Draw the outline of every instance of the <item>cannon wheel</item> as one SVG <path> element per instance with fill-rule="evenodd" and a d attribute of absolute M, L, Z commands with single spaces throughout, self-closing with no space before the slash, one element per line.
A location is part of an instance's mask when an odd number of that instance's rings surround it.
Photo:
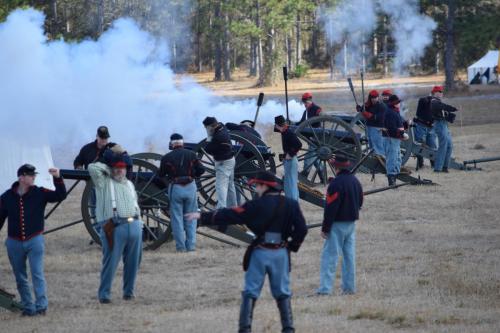
<path fill-rule="evenodd" d="M 171 230 L 170 221 L 168 215 L 168 208 L 169 202 L 168 197 L 164 189 L 152 182 L 152 178 L 147 180 L 137 177 L 131 180 L 134 184 L 138 197 L 139 205 L 141 209 L 141 218 L 144 222 L 143 237 L 143 247 L 147 250 L 154 250 L 164 243 L 171 239 Z M 93 183 L 90 181 L 87 183 L 82 196 L 81 207 L 82 215 L 86 229 L 96 243 L 101 244 L 101 240 L 97 231 L 95 217 L 93 213 L 96 205 L 92 203 Z M 133 155 L 133 170 L 139 172 L 150 172 L 157 173 L 158 167 L 145 159 L 155 160 L 158 154 L 145 153 L 143 154 Z M 141 156 L 143 159 L 136 158 Z"/>
<path fill-rule="evenodd" d="M 355 117 L 349 123 L 355 132 L 361 134 L 361 142 L 363 154 L 369 149 L 368 140 L 366 133 L 366 127 L 365 122 L 361 114 L 362 113 L 357 113 Z M 401 141 L 401 154 L 402 166 L 406 164 L 410 158 L 412 154 L 412 148 L 414 140 L 413 131 L 408 131 L 410 139 L 405 141 Z"/>
<path fill-rule="evenodd" d="M 229 134 L 233 147 L 238 147 L 235 152 L 236 165 L 235 166 L 235 187 L 240 204 L 253 198 L 255 191 L 251 187 L 247 185 L 248 180 L 257 174 L 258 172 L 266 170 L 269 166 L 258 149 L 249 139 L 231 132 Z M 217 206 L 215 183 L 215 163 L 212 157 L 205 151 L 206 141 L 205 139 L 196 146 L 195 151 L 206 169 L 206 173 L 197 180 L 197 185 L 200 196 L 199 197 L 200 207 L 211 210 Z"/>
<path fill-rule="evenodd" d="M 362 155 L 362 146 L 357 134 L 349 124 L 337 117 L 331 116 L 320 116 L 309 119 L 303 123 L 294 131 L 303 143 L 303 147 L 297 156 L 299 161 L 304 161 L 308 155 L 308 147 L 311 151 L 308 157 L 313 161 L 313 165 L 307 175 L 301 174 L 301 180 L 311 185 L 326 185 L 329 177 L 335 176 L 334 170 L 327 161 L 338 154 L 346 156 L 354 164 L 360 160 Z M 342 132 L 345 136 L 340 140 L 328 132 Z M 314 129 L 313 125 L 318 126 Z"/>
<path fill-rule="evenodd" d="M 250 141 L 257 147 L 266 147 L 269 152 L 268 156 L 264 158 L 266 165 L 266 170 L 271 172 L 276 175 L 277 166 L 274 159 L 274 155 L 275 154 L 271 153 L 270 147 L 268 147 L 266 143 L 260 138 L 253 135 L 249 133 L 241 131 L 231 131 L 229 132 L 249 140 Z"/>

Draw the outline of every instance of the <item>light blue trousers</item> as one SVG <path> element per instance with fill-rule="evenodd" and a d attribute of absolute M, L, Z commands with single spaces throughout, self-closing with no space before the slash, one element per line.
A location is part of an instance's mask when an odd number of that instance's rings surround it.
<path fill-rule="evenodd" d="M 384 137 L 385 145 L 386 171 L 387 175 L 391 175 L 395 176 L 400 174 L 402 160 L 401 157 L 401 140 L 399 139 Z"/>
<path fill-rule="evenodd" d="M 415 141 L 426 144 L 429 147 L 433 149 L 437 149 L 437 145 L 436 140 L 437 140 L 434 128 L 430 128 L 426 126 L 419 123 L 415 123 L 414 131 L 414 135 Z"/>
<path fill-rule="evenodd" d="M 434 171 L 442 171 L 443 168 L 448 168 L 452 153 L 453 149 L 452 137 L 448 127 L 447 121 L 443 120 L 438 120 L 440 121 L 436 121 L 434 127 L 436 135 L 438 139 L 438 149 L 436 155 L 434 167 Z"/>
<path fill-rule="evenodd" d="M 45 310 L 48 306 L 48 302 L 46 294 L 46 284 L 44 274 L 44 240 L 43 235 L 38 235 L 27 241 L 20 241 L 8 238 L 5 242 L 10 263 L 12 267 L 15 276 L 17 288 L 21 299 L 21 303 L 25 312 L 32 314 L 39 310 Z M 29 263 L 35 297 L 35 303 L 33 300 L 28 279 L 26 263 L 27 259 Z"/>
<path fill-rule="evenodd" d="M 324 294 L 331 294 L 334 286 L 335 275 L 339 256 L 343 257 L 342 266 L 342 283 L 341 287 L 344 293 L 356 293 L 356 275 L 355 252 L 355 222 L 334 222 L 328 238 L 325 240 L 321 257 L 320 276 L 320 286 L 317 292 Z"/>
<path fill-rule="evenodd" d="M 115 227 L 113 237 L 113 248 L 110 250 L 104 231 L 101 227 L 100 237 L 102 244 L 103 255 L 100 286 L 98 292 L 98 296 L 100 300 L 111 298 L 111 290 L 112 284 L 119 262 L 123 258 L 124 269 L 123 274 L 123 296 L 133 296 L 135 283 L 138 270 L 140 265 L 142 254 L 142 222 L 138 220 L 132 221 L 134 222 L 121 224 Z"/>
<path fill-rule="evenodd" d="M 196 184 L 194 181 L 186 185 L 172 185 L 169 192 L 170 204 L 170 216 L 173 234 L 176 245 L 176 250 L 181 252 L 188 251 L 194 251 L 196 247 L 196 231 L 197 225 L 196 221 L 191 221 L 185 220 L 184 216 L 186 213 L 195 212 L 198 210 L 197 197 L 197 189 Z"/>
<path fill-rule="evenodd" d="M 385 156 L 384 142 L 381 130 L 380 128 L 376 127 L 367 126 L 367 134 L 370 146 L 374 151 L 374 153 L 381 156 Z"/>
<path fill-rule="evenodd" d="M 292 159 L 288 160 L 285 159 L 283 163 L 284 167 L 284 188 L 285 196 L 293 199 L 299 201 L 298 178 L 298 160 L 295 155 Z"/>
<path fill-rule="evenodd" d="M 234 180 L 235 158 L 231 158 L 231 159 L 223 161 L 215 161 L 216 183 L 217 207 L 218 209 L 222 208 L 231 207 L 237 206 L 237 201 Z"/>
<path fill-rule="evenodd" d="M 257 299 L 259 297 L 265 280 L 266 274 L 269 276 L 270 289 L 273 297 L 277 300 L 291 296 L 289 272 L 289 263 L 288 250 L 284 248 L 273 250 L 275 249 L 268 249 L 256 248 L 252 253 L 248 269 L 245 275 L 245 286 L 242 295 Z"/>

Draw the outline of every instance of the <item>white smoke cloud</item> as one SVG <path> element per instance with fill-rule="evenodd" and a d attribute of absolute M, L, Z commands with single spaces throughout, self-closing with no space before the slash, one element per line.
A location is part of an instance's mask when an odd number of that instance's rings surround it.
<path fill-rule="evenodd" d="M 382 11 L 386 13 L 390 17 L 392 36 L 396 43 L 396 53 L 393 68 L 398 73 L 405 71 L 408 65 L 419 62 L 420 58 L 424 55 L 425 48 L 432 43 L 432 32 L 437 26 L 436 22 L 428 16 L 419 13 L 419 4 L 417 0 L 385 0 L 379 2 Z"/>
<path fill-rule="evenodd" d="M 57 156 L 57 148 L 64 147 L 65 151 L 76 154 L 78 147 L 94 138 L 97 126 L 105 124 L 110 128 L 112 140 L 118 142 L 131 152 L 141 152 L 149 142 L 165 151 L 170 134 L 175 131 L 183 134 L 187 141 L 197 142 L 206 134 L 201 123 L 207 115 L 216 116 L 220 120 L 238 122 L 244 119 L 252 119 L 256 108 L 255 101 L 250 99 L 233 103 L 216 96 L 209 90 L 187 78 L 179 80 L 168 66 L 168 48 L 150 35 L 142 30 L 130 19 L 120 19 L 96 41 L 88 40 L 78 43 L 70 43 L 63 41 L 47 41 L 43 31 L 44 15 L 35 9 L 13 11 L 4 23 L 0 23 L 0 74 L 1 114 L 0 131 L 2 138 L 35 142 L 47 135 Z M 259 121 L 271 123 L 276 115 L 285 113 L 285 106 L 269 100 L 261 109 Z M 289 104 L 292 118 L 299 118 L 303 109 L 299 103 L 293 101 Z"/>
<path fill-rule="evenodd" d="M 419 12 L 419 5 L 417 0 L 343 0 L 331 9 L 323 8 L 319 9 L 319 21 L 323 24 L 330 45 L 341 45 L 347 38 L 350 66 L 359 69 L 362 65 L 362 51 L 361 46 L 374 31 L 377 24 L 377 14 L 383 13 L 389 16 L 391 24 L 390 30 L 396 45 L 396 53 L 392 69 L 397 73 L 402 73 L 406 71 L 408 66 L 418 62 L 423 55 L 427 46 L 432 42 L 432 32 L 437 26 L 436 22 L 429 17 Z M 343 56 L 340 52 L 336 57 L 337 66 L 343 63 Z"/>
<path fill-rule="evenodd" d="M 362 47 L 372 32 L 376 27 L 376 16 L 372 14 L 376 11 L 373 0 L 353 0 L 351 1 L 344 1 L 340 3 L 334 8 L 319 7 L 318 12 L 319 21 L 323 24 L 330 45 L 341 45 L 347 40 L 348 52 L 348 60 L 347 58 L 348 71 L 354 66 L 355 69 L 359 68 L 362 64 L 364 52 Z M 336 55 L 336 63 L 344 65 L 344 60 L 343 50 Z"/>

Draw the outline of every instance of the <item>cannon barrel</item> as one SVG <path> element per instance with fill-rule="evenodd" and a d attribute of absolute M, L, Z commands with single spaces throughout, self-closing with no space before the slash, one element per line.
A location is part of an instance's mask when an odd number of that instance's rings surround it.
<path fill-rule="evenodd" d="M 483 158 L 479 159 L 469 160 L 463 162 L 464 166 L 468 166 L 466 165 L 471 164 L 475 165 L 481 163 L 496 161 L 498 161 L 500 160 L 500 156 L 495 156 L 497 157 Z"/>
<path fill-rule="evenodd" d="M 61 169 L 60 172 L 61 176 L 65 179 L 78 180 L 89 181 L 90 179 L 90 175 L 88 171 L 86 170 Z M 144 179 L 149 179 L 153 176 L 156 175 L 152 172 L 131 172 L 132 178 L 138 177 Z"/>

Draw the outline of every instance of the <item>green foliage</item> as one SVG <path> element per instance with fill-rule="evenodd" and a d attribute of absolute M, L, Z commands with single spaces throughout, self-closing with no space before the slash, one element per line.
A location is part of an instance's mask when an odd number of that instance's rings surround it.
<path fill-rule="evenodd" d="M 306 63 L 302 63 L 298 65 L 297 65 L 291 73 L 290 78 L 301 78 L 306 76 L 310 68 L 308 64 Z"/>

